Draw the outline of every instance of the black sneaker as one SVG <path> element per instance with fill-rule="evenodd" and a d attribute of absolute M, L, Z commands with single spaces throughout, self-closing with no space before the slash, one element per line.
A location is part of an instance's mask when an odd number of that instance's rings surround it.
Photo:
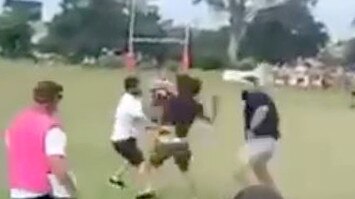
<path fill-rule="evenodd" d="M 136 199 L 153 199 L 157 198 L 157 195 L 155 191 L 148 191 L 140 193 L 136 196 Z"/>
<path fill-rule="evenodd" d="M 110 177 L 109 181 L 110 185 L 114 187 L 123 189 L 126 188 L 126 183 L 125 185 L 124 181 L 119 178 L 112 176 L 114 177 Z"/>

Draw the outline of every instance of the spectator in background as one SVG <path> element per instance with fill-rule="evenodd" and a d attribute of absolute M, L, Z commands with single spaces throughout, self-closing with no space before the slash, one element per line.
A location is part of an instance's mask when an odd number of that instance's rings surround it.
<path fill-rule="evenodd" d="M 65 150 L 67 139 L 60 122 L 57 117 L 57 113 L 58 105 L 62 98 L 63 87 L 52 81 L 42 81 L 37 84 L 33 91 L 33 95 L 35 103 L 31 106 L 23 110 L 14 118 L 6 132 L 5 139 L 7 143 L 8 170 L 11 199 L 40 199 L 63 198 L 75 198 L 76 193 L 76 189 L 72 178 L 68 172 L 68 163 L 66 157 Z"/>

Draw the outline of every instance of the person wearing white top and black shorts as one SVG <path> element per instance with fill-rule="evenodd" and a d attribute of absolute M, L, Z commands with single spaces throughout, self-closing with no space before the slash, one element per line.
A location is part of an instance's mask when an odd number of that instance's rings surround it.
<path fill-rule="evenodd" d="M 147 182 L 148 174 L 148 168 L 144 158 L 143 153 L 138 147 L 137 143 L 137 139 L 140 133 L 145 130 L 145 127 L 151 124 L 143 112 L 140 83 L 139 79 L 135 77 L 127 77 L 124 81 L 124 87 L 125 91 L 117 107 L 116 112 L 113 132 L 111 138 L 112 143 L 115 151 L 123 157 L 126 161 L 124 166 L 118 170 L 116 172 L 109 180 L 110 184 L 121 188 L 125 188 L 125 182 L 121 179 L 131 165 L 137 170 L 140 180 L 145 182 L 137 182 L 144 190 L 136 196 L 139 198 L 155 198 L 155 193 Z"/>
<path fill-rule="evenodd" d="M 245 137 L 246 143 L 239 155 L 242 163 L 251 168 L 257 179 L 257 182 L 251 182 L 253 178 L 246 179 L 251 183 L 261 183 L 276 188 L 273 179 L 269 173 L 267 168 L 267 164 L 272 157 L 274 153 L 277 142 L 280 138 L 279 127 L 279 115 L 275 104 L 270 96 L 266 92 L 260 91 L 250 91 L 244 90 L 241 97 L 245 104 L 244 110 L 245 126 Z M 241 174 L 246 174 L 244 170 Z"/>

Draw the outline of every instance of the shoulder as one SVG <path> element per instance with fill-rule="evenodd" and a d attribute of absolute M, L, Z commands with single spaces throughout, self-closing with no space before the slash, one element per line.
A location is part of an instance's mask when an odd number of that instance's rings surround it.
<path fill-rule="evenodd" d="M 60 138 L 66 137 L 66 135 L 64 131 L 59 127 L 54 127 L 50 129 L 47 132 L 47 137 L 51 137 Z"/>
<path fill-rule="evenodd" d="M 67 142 L 67 137 L 65 133 L 64 133 L 62 129 L 56 127 L 51 129 L 47 132 L 47 134 L 45 138 L 45 150 L 47 155 L 49 156 L 56 155 L 65 156 L 65 149 Z"/>
<path fill-rule="evenodd" d="M 250 94 L 249 92 L 247 99 L 247 103 L 256 104 L 261 104 L 266 103 L 271 100 L 270 99 L 268 95 L 262 92 L 251 92 Z"/>
<path fill-rule="evenodd" d="M 122 95 L 120 99 L 121 103 L 122 102 L 129 100 L 130 100 L 131 96 L 130 94 L 126 93 L 122 94 Z"/>
<path fill-rule="evenodd" d="M 119 105 L 124 105 L 131 104 L 136 102 L 136 100 L 134 96 L 128 93 L 124 93 L 121 98 L 119 102 Z"/>

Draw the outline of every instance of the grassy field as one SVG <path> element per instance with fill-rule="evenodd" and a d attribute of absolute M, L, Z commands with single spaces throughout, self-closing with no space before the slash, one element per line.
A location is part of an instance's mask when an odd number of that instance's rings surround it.
<path fill-rule="evenodd" d="M 132 190 L 122 191 L 116 190 L 107 185 L 107 177 L 120 165 L 121 160 L 112 150 L 109 139 L 114 110 L 122 90 L 121 82 L 126 73 L 118 70 L 84 70 L 72 67 L 46 68 L 37 68 L 20 63 L 11 63 L 0 61 L 0 130 L 5 129 L 7 123 L 16 111 L 30 102 L 31 94 L 30 90 L 37 80 L 53 79 L 63 83 L 65 87 L 64 100 L 61 106 L 61 114 L 65 123 L 65 129 L 69 137 L 69 147 L 68 151 L 73 169 L 78 179 L 82 199 L 128 199 L 133 198 L 134 194 Z M 319 91 L 311 92 L 284 89 L 276 91 L 276 100 L 281 114 L 282 130 L 283 135 L 278 154 L 273 163 L 273 171 L 276 176 L 280 188 L 287 199 L 355 199 L 354 179 L 355 175 L 355 156 L 351 155 L 355 147 L 354 143 L 355 135 L 355 112 L 348 109 L 346 96 L 338 92 L 328 91 Z M 190 137 L 195 158 L 192 167 L 192 172 L 196 180 L 200 198 L 207 199 L 228 199 L 238 188 L 238 184 L 233 182 L 232 173 L 238 166 L 236 155 L 237 149 L 242 143 L 242 126 L 241 103 L 238 97 L 240 89 L 237 85 L 222 82 L 220 76 L 217 72 L 202 73 L 196 72 L 204 81 L 203 97 L 218 94 L 221 98 L 221 103 L 219 115 L 213 130 L 207 130 L 200 124 L 195 125 Z M 161 188 L 161 199 L 183 199 L 187 198 L 186 188 L 177 170 L 170 160 L 163 168 L 159 176 L 159 184 Z M 0 198 L 7 198 L 5 178 L 5 164 L 3 142 L 0 143 Z M 141 77 L 147 82 L 150 75 L 144 72 Z"/>

